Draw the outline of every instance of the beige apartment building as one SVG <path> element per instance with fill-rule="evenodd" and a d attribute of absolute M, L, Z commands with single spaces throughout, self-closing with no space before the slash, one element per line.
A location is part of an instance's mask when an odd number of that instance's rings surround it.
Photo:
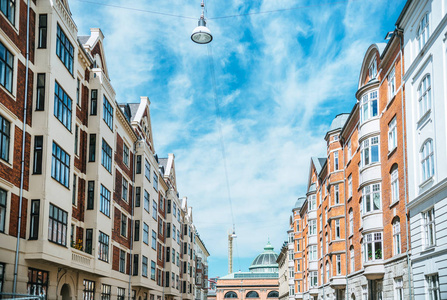
<path fill-rule="evenodd" d="M 31 1 L 29 20 L 29 60 L 26 55 L 27 19 L 26 1 L 9 1 L 5 9 L 3 5 L 0 14 L 0 66 L 5 72 L 0 81 L 1 156 L 0 161 L 0 292 L 42 295 L 47 299 L 136 299 L 141 300 L 192 299 L 195 286 L 196 263 L 194 253 L 196 231 L 186 198 L 180 199 L 176 181 L 174 155 L 170 153 L 167 158 L 158 158 L 154 146 L 150 115 L 150 100 L 143 96 L 134 103 L 118 104 L 116 92 L 111 84 L 103 43 L 104 37 L 100 29 L 93 28 L 89 36 L 78 36 L 77 27 L 71 16 L 68 0 Z M 25 101 L 26 105 L 26 127 L 23 123 Z M 24 126 L 26 134 L 22 144 Z"/>

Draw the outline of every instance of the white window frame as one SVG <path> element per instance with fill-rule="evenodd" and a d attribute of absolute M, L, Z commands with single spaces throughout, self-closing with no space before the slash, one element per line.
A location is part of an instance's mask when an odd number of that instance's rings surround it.
<path fill-rule="evenodd" d="M 396 117 L 394 117 L 390 122 L 388 125 L 388 151 L 390 152 L 397 148 L 397 124 Z"/>
<path fill-rule="evenodd" d="M 355 270 L 355 252 L 353 247 L 351 247 L 350 252 L 350 273 L 353 273 Z"/>
<path fill-rule="evenodd" d="M 349 235 L 353 235 L 354 231 L 354 222 L 353 217 L 354 219 L 352 207 L 349 212 Z"/>
<path fill-rule="evenodd" d="M 353 193 L 352 184 L 352 175 L 353 174 L 349 175 L 348 180 L 348 198 L 351 198 Z"/>
<path fill-rule="evenodd" d="M 339 169 L 339 156 L 338 151 L 335 151 L 334 154 L 334 171 L 340 170 Z"/>
<path fill-rule="evenodd" d="M 313 220 L 309 220 L 309 236 L 312 236 L 317 234 L 317 222 L 314 218 Z"/>
<path fill-rule="evenodd" d="M 375 90 L 370 92 L 363 95 L 360 100 L 360 123 L 362 124 L 367 121 L 378 116 L 379 112 L 378 109 L 378 99 L 379 95 L 377 90 Z"/>
<path fill-rule="evenodd" d="M 340 223 L 340 219 L 336 219 L 335 222 L 335 240 L 337 240 L 341 239 L 341 232 Z"/>
<path fill-rule="evenodd" d="M 384 255 L 383 252 L 383 236 L 382 232 L 372 232 L 374 233 L 365 234 L 363 238 L 364 256 L 365 254 L 364 261 L 366 262 L 378 260 L 383 260 Z M 371 258 L 368 257 L 368 248 L 370 244 L 371 246 Z M 377 253 L 376 253 L 379 249 L 380 251 L 380 258 L 376 258 Z"/>
<path fill-rule="evenodd" d="M 371 62 L 368 68 L 368 72 L 369 78 L 370 80 L 374 78 L 376 78 L 377 74 L 377 61 L 375 57 Z"/>
<path fill-rule="evenodd" d="M 368 138 L 361 142 L 361 168 L 380 162 L 380 140 L 379 136 L 376 136 Z M 373 154 L 376 150 L 377 156 L 375 160 L 374 161 Z"/>
<path fill-rule="evenodd" d="M 434 207 L 431 207 L 431 208 L 427 210 L 421 214 L 422 224 L 423 236 L 423 240 L 424 248 L 427 248 L 432 247 L 436 245 L 436 235 L 435 212 Z"/>
<path fill-rule="evenodd" d="M 423 17 L 419 23 L 419 25 L 417 30 L 417 34 L 418 48 L 420 52 L 422 49 L 425 45 L 429 38 L 429 15 L 427 12 Z"/>
<path fill-rule="evenodd" d="M 391 183 L 391 202 L 394 203 L 398 201 L 399 201 L 399 186 L 398 173 L 398 169 L 396 166 L 392 171 L 390 175 Z"/>
<path fill-rule="evenodd" d="M 309 211 L 316 210 L 317 205 L 316 204 L 316 195 L 314 194 L 315 195 L 310 195 L 309 198 Z"/>
<path fill-rule="evenodd" d="M 404 300 L 403 285 L 403 278 L 401 277 L 397 277 L 395 278 L 394 279 L 394 300 Z"/>
<path fill-rule="evenodd" d="M 364 199 L 363 204 L 364 205 L 363 209 L 363 213 L 365 214 L 370 213 L 375 211 L 379 211 L 382 209 L 381 196 L 381 185 L 380 183 L 376 183 L 364 187 L 362 190 L 362 199 Z"/>
<path fill-rule="evenodd" d="M 401 220 L 397 219 L 393 222 L 392 227 L 393 225 L 393 245 L 394 255 L 397 255 L 401 253 L 401 236 L 400 221 Z"/>
<path fill-rule="evenodd" d="M 392 69 L 389 73 L 388 78 L 388 87 L 389 97 L 389 101 L 395 96 L 396 92 L 396 82 L 395 73 L 395 69 L 394 65 Z"/>
<path fill-rule="evenodd" d="M 310 246 L 309 247 L 309 261 L 314 261 L 318 260 L 317 246 L 316 245 L 312 245 Z"/>
<path fill-rule="evenodd" d="M 341 275 L 341 256 L 342 255 L 338 254 L 336 256 L 336 275 Z"/>
<path fill-rule="evenodd" d="M 422 119 L 431 109 L 432 104 L 431 93 L 431 78 L 430 74 L 426 74 L 423 78 L 420 83 L 417 90 L 418 96 L 418 102 L 419 118 Z"/>
<path fill-rule="evenodd" d="M 351 139 L 349 139 L 347 143 L 347 148 L 348 150 L 347 149 L 348 162 L 352 157 L 352 148 Z"/>
<path fill-rule="evenodd" d="M 339 186 L 339 184 L 335 184 L 334 187 L 334 204 L 336 205 L 340 204 Z"/>
<path fill-rule="evenodd" d="M 426 294 L 430 300 L 439 299 L 441 299 L 440 294 L 439 277 L 437 273 L 435 274 L 425 275 L 426 290 Z"/>
<path fill-rule="evenodd" d="M 434 157 L 434 153 L 433 140 L 429 139 L 424 142 L 420 152 L 421 160 L 421 173 L 422 183 L 428 180 L 433 177 L 435 173 Z"/>

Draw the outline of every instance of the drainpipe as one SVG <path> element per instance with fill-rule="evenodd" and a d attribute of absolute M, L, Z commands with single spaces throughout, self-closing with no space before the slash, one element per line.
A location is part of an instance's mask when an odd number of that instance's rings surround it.
<path fill-rule="evenodd" d="M 19 207 L 17 233 L 17 238 L 15 258 L 14 272 L 13 287 L 13 294 L 17 293 L 16 292 L 17 286 L 18 264 L 19 257 L 20 237 L 21 227 L 22 213 L 23 191 L 24 171 L 25 155 L 26 133 L 27 106 L 28 96 L 28 85 L 29 77 L 28 79 L 29 63 L 29 36 L 30 32 L 29 27 L 30 19 L 30 0 L 27 0 L 27 20 L 26 43 L 26 65 L 25 84 L 24 107 L 23 117 L 22 136 L 22 142 L 21 165 L 20 182 L 19 203 Z"/>
<path fill-rule="evenodd" d="M 132 199 L 133 199 L 131 207 L 131 220 L 130 225 L 131 223 L 130 244 L 130 269 L 129 273 L 128 290 L 128 300 L 131 300 L 131 282 L 133 270 L 133 259 L 132 255 L 133 243 L 134 237 L 133 239 L 134 227 L 134 209 L 136 193 L 135 179 L 136 165 L 136 146 L 140 139 L 138 139 L 134 142 L 133 147 L 134 156 L 133 163 L 132 181 L 133 185 L 133 195 Z"/>
<path fill-rule="evenodd" d="M 401 84 L 402 88 L 401 95 L 402 124 L 403 128 L 402 133 L 402 140 L 403 152 L 404 160 L 403 158 L 404 170 L 404 184 L 405 206 L 405 217 L 408 218 L 408 210 L 407 203 L 408 205 L 407 184 L 407 171 L 406 160 L 405 133 L 406 132 L 405 125 L 405 121 L 404 98 L 404 94 L 403 90 L 404 86 L 403 77 L 403 63 L 404 63 L 402 54 L 403 52 L 403 42 L 402 38 L 403 30 L 396 25 L 396 30 L 399 37 L 400 43 L 400 51 L 399 53 L 401 61 Z M 408 285 L 409 295 L 409 299 L 411 300 L 413 299 L 411 285 L 412 287 L 411 264 L 411 260 L 409 250 L 409 235 L 408 222 L 406 218 L 405 222 L 406 234 L 406 254 L 408 269 L 409 287 Z"/>
<path fill-rule="evenodd" d="M 349 299 L 349 294 L 348 287 L 349 289 L 348 278 L 348 253 L 350 253 L 350 251 L 348 248 L 348 238 L 349 236 L 347 235 L 348 231 L 348 218 L 349 218 L 347 210 L 347 204 L 346 183 L 346 162 L 344 161 L 343 176 L 344 178 L 343 183 L 343 187 L 345 202 L 344 200 L 345 212 L 345 247 L 346 255 L 345 253 L 346 274 L 345 276 L 346 280 L 346 287 L 345 289 L 346 299 Z M 344 150 L 344 146 L 342 146 L 343 154 L 343 161 L 344 159 L 345 161 Z M 340 143 L 341 145 L 342 140 L 344 145 L 344 140 L 340 139 Z"/>

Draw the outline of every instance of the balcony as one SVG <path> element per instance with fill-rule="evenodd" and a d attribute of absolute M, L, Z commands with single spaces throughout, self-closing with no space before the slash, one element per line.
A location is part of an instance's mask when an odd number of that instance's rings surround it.
<path fill-rule="evenodd" d="M 369 165 L 365 166 L 360 169 L 360 172 L 359 183 L 361 189 L 365 185 L 381 179 L 381 166 L 380 162 L 376 162 Z"/>
<path fill-rule="evenodd" d="M 78 269 L 84 270 L 83 269 L 92 267 L 92 256 L 81 251 L 73 248 L 72 251 L 72 265 Z"/>
<path fill-rule="evenodd" d="M 338 275 L 340 276 L 335 276 L 330 278 L 330 284 L 331 288 L 336 289 L 342 289 L 346 288 L 346 277 L 342 276 Z"/>
<path fill-rule="evenodd" d="M 359 136 L 359 140 L 362 140 L 362 138 L 368 135 L 376 132 L 380 132 L 380 120 L 378 117 L 374 117 L 362 123 L 359 127 L 359 131 L 358 136 Z"/>
<path fill-rule="evenodd" d="M 365 262 L 364 265 L 364 271 L 363 275 L 369 280 L 374 280 L 381 279 L 384 277 L 385 271 L 384 267 L 383 260 L 376 260 L 378 261 L 369 262 Z"/>

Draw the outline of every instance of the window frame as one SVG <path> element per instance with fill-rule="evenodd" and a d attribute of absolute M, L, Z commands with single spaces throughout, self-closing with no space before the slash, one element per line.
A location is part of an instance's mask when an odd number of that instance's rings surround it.
<path fill-rule="evenodd" d="M 38 73 L 36 77 L 36 105 L 35 110 L 38 111 L 44 111 L 45 107 L 46 84 L 46 73 Z"/>
<path fill-rule="evenodd" d="M 16 17 L 16 0 L 5 0 L 8 1 L 8 2 L 5 9 L 7 10 L 5 11 L 2 9 L 0 9 L 0 10 L 4 16 L 13 26 L 15 29 L 16 23 L 15 25 Z"/>
<path fill-rule="evenodd" d="M 393 254 L 396 255 L 401 254 L 402 251 L 401 246 L 401 234 L 400 221 L 397 217 L 392 223 L 393 233 Z"/>
<path fill-rule="evenodd" d="M 362 169 L 371 165 L 378 163 L 380 163 L 380 137 L 378 136 L 374 136 L 366 139 L 361 142 L 361 167 Z"/>
<path fill-rule="evenodd" d="M 73 69 L 74 61 L 74 48 L 72 44 L 65 33 L 62 29 L 59 23 L 57 23 L 56 46 L 56 54 L 57 56 L 72 76 L 73 72 L 74 68 Z"/>
<path fill-rule="evenodd" d="M 29 240 L 38 240 L 39 236 L 39 231 L 40 211 L 40 200 L 38 199 L 33 199 L 32 201 L 31 199 L 30 218 L 30 223 Z"/>
<path fill-rule="evenodd" d="M 68 214 L 66 211 L 51 203 L 50 203 L 49 207 L 48 228 L 48 241 L 62 246 L 67 247 L 67 236 L 68 218 Z"/>
<path fill-rule="evenodd" d="M 90 94 L 91 98 L 90 105 L 90 115 L 92 116 L 96 116 L 97 114 L 97 106 L 98 94 L 98 90 L 96 89 L 92 89 Z"/>
<path fill-rule="evenodd" d="M 124 250 L 120 249 L 119 256 L 119 272 L 124 273 L 125 271 L 126 260 L 125 255 L 126 257 L 126 252 Z"/>
<path fill-rule="evenodd" d="M 104 94 L 103 99 L 103 119 L 106 124 L 109 128 L 109 129 L 113 131 L 113 126 L 114 120 L 113 116 L 114 112 L 114 108 Z"/>
<path fill-rule="evenodd" d="M 144 221 L 143 223 L 143 244 L 144 242 L 147 246 L 149 242 L 149 228 L 148 223 L 147 225 Z"/>
<path fill-rule="evenodd" d="M 43 136 L 37 136 L 37 134 L 34 138 L 33 162 L 33 175 L 41 175 L 42 173 L 42 168 L 43 148 Z"/>
<path fill-rule="evenodd" d="M 396 116 L 389 122 L 388 127 L 388 152 L 391 153 L 396 147 L 397 149 L 397 123 Z"/>
<path fill-rule="evenodd" d="M 431 78 L 430 74 L 426 74 L 421 80 L 417 88 L 418 106 L 419 119 L 421 119 L 431 111 L 432 107 L 431 83 Z"/>
<path fill-rule="evenodd" d="M 112 173 L 112 149 L 108 143 L 103 139 L 102 140 L 102 154 L 101 163 L 104 168 L 110 173 Z"/>
<path fill-rule="evenodd" d="M 109 244 L 110 240 L 109 236 L 101 231 L 99 231 L 98 242 L 98 259 L 104 262 L 108 263 L 109 261 Z"/>
<path fill-rule="evenodd" d="M 28 268 L 27 293 L 31 295 L 38 295 L 42 294 L 44 295 L 44 299 L 47 299 L 48 287 L 49 276 L 49 272 L 44 270 L 41 270 L 33 268 Z"/>
<path fill-rule="evenodd" d="M 374 232 L 366 234 L 363 237 L 363 243 L 362 247 L 364 248 L 364 258 L 363 258 L 365 262 L 370 262 L 378 260 L 383 260 L 383 233 L 381 232 Z M 380 248 L 376 249 L 376 245 L 377 247 L 379 243 L 380 244 Z M 369 250 L 369 245 L 371 245 L 371 247 Z"/>
<path fill-rule="evenodd" d="M 362 124 L 369 120 L 373 119 L 378 117 L 379 113 L 378 109 L 379 97 L 378 90 L 374 90 L 364 94 L 359 100 L 360 104 L 360 124 Z"/>
<path fill-rule="evenodd" d="M 10 158 L 11 136 L 11 122 L 7 119 L 1 115 L 0 116 L 0 159 L 4 160 L 5 162 L 9 163 Z"/>
<path fill-rule="evenodd" d="M 102 213 L 106 216 L 110 218 L 110 209 L 111 197 L 111 193 L 105 186 L 101 184 L 100 195 L 100 212 Z"/>
<path fill-rule="evenodd" d="M 423 238 L 423 243 L 424 249 L 430 248 L 436 246 L 436 222 L 435 216 L 436 218 L 434 206 L 432 207 L 427 210 L 421 213 L 422 228 Z"/>
<path fill-rule="evenodd" d="M 430 33 L 429 31 L 430 27 L 429 20 L 429 14 L 427 11 L 421 19 L 420 19 L 418 27 L 416 33 L 417 37 L 416 38 L 418 45 L 418 50 L 420 51 L 423 49 L 427 42 L 430 37 Z"/>
<path fill-rule="evenodd" d="M 14 69 L 15 57 L 9 49 L 0 41 L 0 47 L 4 47 L 4 51 L 5 57 L 0 57 L 0 66 L 3 65 L 4 67 L 4 76 L 3 74 L 4 81 L 0 81 L 0 85 L 4 87 L 9 93 L 13 94 L 14 74 Z"/>
<path fill-rule="evenodd" d="M 387 77 L 388 85 L 388 91 L 389 97 L 388 101 L 390 101 L 396 94 L 396 82 L 395 71 L 395 67 L 393 66 L 389 73 Z"/>
<path fill-rule="evenodd" d="M 54 107 L 53 114 L 68 131 L 72 132 L 72 116 L 73 112 L 72 111 L 73 101 L 59 83 L 55 80 L 54 103 Z"/>
<path fill-rule="evenodd" d="M 93 300 L 95 295 L 95 287 L 96 283 L 97 282 L 85 279 L 83 281 L 84 290 L 83 288 L 83 299 L 88 300 Z"/>
<path fill-rule="evenodd" d="M 382 209 L 381 187 L 381 183 L 374 183 L 363 187 L 362 192 L 362 199 L 364 199 L 363 203 L 364 207 L 363 212 L 364 216 L 366 214 L 372 213 L 376 211 L 381 211 Z M 379 200 L 378 205 L 375 201 L 377 196 Z"/>
<path fill-rule="evenodd" d="M 420 151 L 421 171 L 421 175 L 422 183 L 423 183 L 431 179 L 435 174 L 434 152 L 434 148 L 433 141 L 432 139 L 427 139 L 423 144 Z"/>

